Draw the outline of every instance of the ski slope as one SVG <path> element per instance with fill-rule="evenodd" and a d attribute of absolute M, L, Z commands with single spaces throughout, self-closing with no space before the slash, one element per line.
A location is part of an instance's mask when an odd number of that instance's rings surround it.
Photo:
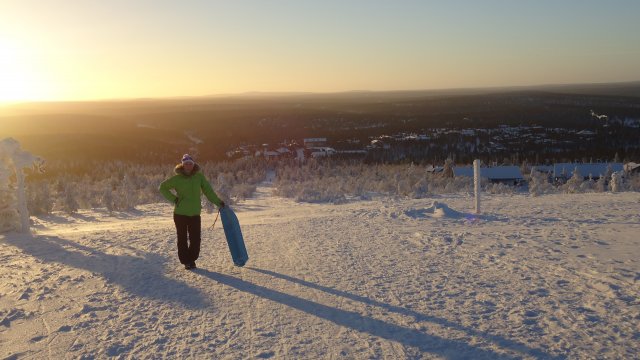
<path fill-rule="evenodd" d="M 383 198 L 340 205 L 299 203 L 271 196 L 267 183 L 254 197 L 234 208 L 241 222 L 251 261 L 243 268 L 233 267 L 219 222 L 211 229 L 215 214 L 204 214 L 202 251 L 196 271 L 185 271 L 177 259 L 170 204 L 151 204 L 131 213 L 112 216 L 100 211 L 34 218 L 34 235 L 0 234 L 0 359 L 100 358 L 331 359 L 405 359 L 635 358 L 640 340 L 640 247 L 640 193 L 527 196 L 485 196 L 482 215 L 474 216 L 471 196 L 451 195 L 419 200 Z"/>

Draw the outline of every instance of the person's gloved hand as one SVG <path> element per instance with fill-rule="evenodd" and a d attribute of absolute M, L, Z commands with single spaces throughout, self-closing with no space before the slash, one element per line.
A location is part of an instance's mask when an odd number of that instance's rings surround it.
<path fill-rule="evenodd" d="M 220 201 L 220 208 L 224 208 L 225 206 L 225 202 L 224 201 Z"/>

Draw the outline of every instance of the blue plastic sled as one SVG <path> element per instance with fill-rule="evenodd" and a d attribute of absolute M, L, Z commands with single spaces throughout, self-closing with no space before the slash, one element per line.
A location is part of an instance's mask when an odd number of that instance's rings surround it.
<path fill-rule="evenodd" d="M 244 266 L 249 259 L 241 231 L 239 222 L 235 213 L 231 210 L 229 206 L 224 206 L 220 211 L 221 220 L 228 245 L 233 261 L 236 266 Z"/>

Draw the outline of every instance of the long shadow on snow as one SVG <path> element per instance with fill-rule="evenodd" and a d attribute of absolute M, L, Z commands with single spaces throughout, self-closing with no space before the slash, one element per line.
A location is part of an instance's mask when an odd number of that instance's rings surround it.
<path fill-rule="evenodd" d="M 448 359 L 513 359 L 521 358 L 497 353 L 488 349 L 483 349 L 466 343 L 462 341 L 452 340 L 433 335 L 426 334 L 415 329 L 412 329 L 389 323 L 353 312 L 331 307 L 245 281 L 234 277 L 198 268 L 195 272 L 221 284 L 273 301 L 351 329 L 420 349 L 420 351 L 439 355 Z"/>
<path fill-rule="evenodd" d="M 247 267 L 247 269 L 315 289 L 334 295 L 342 297 L 369 305 L 376 306 L 391 312 L 413 317 L 418 321 L 425 321 L 434 323 L 464 332 L 469 335 L 479 337 L 493 342 L 501 347 L 540 358 L 545 359 L 563 359 L 566 357 L 555 357 L 546 353 L 539 349 L 531 348 L 523 344 L 495 335 L 469 328 L 442 318 L 426 315 L 409 309 L 380 302 L 362 296 L 356 295 L 343 291 L 320 285 L 296 278 L 290 276 L 277 273 L 269 270 Z"/>
<path fill-rule="evenodd" d="M 210 305 L 208 300 L 196 289 L 190 287 L 184 283 L 163 276 L 163 265 L 165 258 L 159 255 L 145 252 L 142 257 L 127 255 L 113 255 L 104 253 L 68 240 L 53 236 L 39 236 L 35 237 L 27 235 L 25 236 L 9 236 L 3 241 L 20 249 L 25 253 L 36 257 L 45 262 L 52 263 L 57 263 L 96 273 L 103 277 L 109 282 L 115 283 L 132 295 L 164 301 L 168 301 L 182 304 L 186 307 L 200 309 Z"/>

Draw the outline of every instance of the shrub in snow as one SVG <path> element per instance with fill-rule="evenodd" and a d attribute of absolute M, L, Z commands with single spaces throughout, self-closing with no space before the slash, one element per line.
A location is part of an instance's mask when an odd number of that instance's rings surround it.
<path fill-rule="evenodd" d="M 397 176 L 396 180 L 395 178 L 397 188 L 395 194 L 399 196 L 405 197 L 409 197 L 414 194 L 413 193 L 411 185 L 408 181 L 410 180 L 405 178 L 401 179 Z"/>
<path fill-rule="evenodd" d="M 305 188 L 303 187 L 299 188 L 294 197 L 296 201 L 305 202 L 311 202 L 332 203 L 337 204 L 346 202 L 346 198 L 344 194 L 334 192 L 330 186 L 324 186 L 321 184 L 316 184 L 316 186 Z"/>
<path fill-rule="evenodd" d="M 49 183 L 45 181 L 39 181 L 29 184 L 28 183 L 27 191 L 28 201 L 27 205 L 30 214 L 35 215 L 43 215 L 51 213 L 53 209 L 53 199 L 51 195 L 51 191 Z"/>
<path fill-rule="evenodd" d="M 463 176 L 451 178 L 444 178 L 440 176 L 436 175 L 431 177 L 430 186 L 430 193 L 436 194 L 453 193 L 457 193 L 461 192 L 472 193 L 473 191 L 473 177 L 465 177 Z"/>
<path fill-rule="evenodd" d="M 132 210 L 139 203 L 137 197 L 138 190 L 134 179 L 132 181 L 133 173 L 125 173 L 122 178 L 117 187 L 116 196 L 114 200 L 114 204 L 116 205 L 116 210 L 123 211 Z"/>
<path fill-rule="evenodd" d="M 428 194 L 429 189 L 429 185 L 426 179 L 427 178 L 422 178 L 412 185 L 412 198 L 418 199 L 426 197 Z"/>
<path fill-rule="evenodd" d="M 626 179 L 626 182 L 628 190 L 633 191 L 640 191 L 640 174 L 637 174 L 633 175 L 628 175 Z"/>
<path fill-rule="evenodd" d="M 108 186 L 104 191 L 102 197 L 102 205 L 110 212 L 108 213 L 112 213 L 117 210 L 117 207 L 115 203 L 113 192 L 110 186 Z"/>
<path fill-rule="evenodd" d="M 313 160 L 303 164 L 298 163 L 282 162 L 278 164 L 275 182 L 275 194 L 284 197 L 294 198 L 300 201 L 320 201 L 338 203 L 350 198 L 363 199 L 369 199 L 374 195 L 382 195 L 415 198 L 423 198 L 435 193 L 451 193 L 463 191 L 469 192 L 472 188 L 473 179 L 464 177 L 454 178 L 448 178 L 426 172 L 424 168 L 412 165 L 372 165 L 368 166 L 361 163 Z"/>
<path fill-rule="evenodd" d="M 104 162 L 90 162 L 76 163 L 71 161 L 54 163 L 49 166 L 47 174 L 40 176 L 38 180 L 28 180 L 28 193 L 29 205 L 40 212 L 62 211 L 72 213 L 84 208 L 103 207 L 111 212 L 129 210 L 143 204 L 166 201 L 159 193 L 158 189 L 161 182 L 168 177 L 173 175 L 174 164 L 157 165 L 125 163 L 120 161 Z M 255 191 L 256 185 L 265 179 L 267 164 L 261 161 L 243 159 L 227 163 L 205 163 L 201 168 L 219 196 L 229 204 L 246 199 Z M 49 188 L 48 194 L 39 190 L 42 183 L 55 184 Z"/>
<path fill-rule="evenodd" d="M 565 193 L 579 193 L 580 191 L 580 186 L 583 182 L 583 178 L 579 171 L 577 167 L 574 170 L 572 177 L 566 183 L 563 188 Z"/>
<path fill-rule="evenodd" d="M 608 191 L 607 190 L 607 180 L 604 176 L 600 176 L 598 180 L 595 182 L 594 187 L 594 191 L 599 193 Z"/>
<path fill-rule="evenodd" d="M 79 209 L 79 205 L 77 201 L 76 202 L 76 197 L 74 193 L 74 186 L 67 184 L 63 185 L 62 194 L 58 201 L 60 201 L 58 205 L 59 210 L 64 212 L 68 214 L 72 214 L 76 213 Z"/>
<path fill-rule="evenodd" d="M 453 166 L 453 161 L 450 159 L 446 159 L 445 161 L 443 170 L 442 175 L 446 178 L 452 178 L 454 177 Z"/>
<path fill-rule="evenodd" d="M 267 163 L 259 159 L 247 158 L 249 159 L 242 159 L 231 162 L 215 163 L 207 163 L 202 166 L 205 175 L 211 183 L 213 188 L 222 200 L 229 204 L 233 204 L 243 200 L 251 196 L 259 183 L 265 180 L 267 172 Z"/>
<path fill-rule="evenodd" d="M 493 184 L 488 184 L 485 188 L 485 192 L 492 194 L 514 194 L 517 190 L 515 187 L 507 185 L 500 183 L 491 183 Z"/>
<path fill-rule="evenodd" d="M 538 171 L 532 170 L 530 175 L 529 186 L 529 191 L 532 196 L 537 196 L 553 192 L 555 189 L 552 184 L 548 180 L 548 175 L 544 173 Z"/>
<path fill-rule="evenodd" d="M 234 198 L 234 202 L 243 201 L 250 197 L 257 189 L 257 185 L 253 184 L 245 184 L 241 183 L 239 184 L 235 184 L 232 186 L 230 191 Z"/>
<path fill-rule="evenodd" d="M 593 192 L 596 190 L 596 182 L 593 180 L 592 175 L 589 175 L 589 178 L 581 183 L 579 186 L 580 193 Z"/>
<path fill-rule="evenodd" d="M 604 178 L 608 180 L 611 179 L 613 172 L 611 165 L 609 164 L 604 174 L 603 175 Z"/>

